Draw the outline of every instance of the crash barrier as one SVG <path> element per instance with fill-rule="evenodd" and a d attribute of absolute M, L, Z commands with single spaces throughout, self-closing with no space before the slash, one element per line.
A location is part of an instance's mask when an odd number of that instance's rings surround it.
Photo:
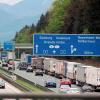
<path fill-rule="evenodd" d="M 1 77 L 8 82 L 17 88 L 23 91 L 26 91 L 26 92 L 32 92 L 31 90 L 24 86 L 16 82 L 15 80 L 13 80 L 13 74 L 12 73 L 7 71 L 6 69 L 3 68 L 0 68 L 1 70 L 4 70 L 5 72 L 7 72 L 7 73 L 0 73 L 0 77 Z M 7 74 L 8 73 L 8 74 Z"/>
<path fill-rule="evenodd" d="M 31 90 L 24 86 L 12 80 L 12 78 L 8 75 L 3 73 L 2 75 L 0 72 L 0 76 L 5 80 L 17 88 L 23 91 L 32 92 Z"/>
<path fill-rule="evenodd" d="M 27 93 L 24 93 L 20 94 L 0 94 L 0 100 L 4 100 L 5 99 L 10 100 L 14 99 L 12 100 L 89 100 L 87 99 L 94 100 L 100 100 L 100 95 L 94 94 L 96 95 L 91 94 L 87 95 L 67 95 L 61 94 L 63 95 L 59 94 L 49 94 L 51 93 L 47 94 L 33 94 Z"/>
<path fill-rule="evenodd" d="M 31 89 L 29 89 L 25 87 L 12 80 L 12 78 L 11 75 L 13 75 L 14 74 L 17 77 L 17 79 L 23 80 L 21 80 L 26 82 L 32 85 L 35 85 L 37 87 L 45 91 L 47 91 L 47 92 L 53 92 L 52 90 L 49 89 L 38 84 L 36 84 L 34 82 L 32 82 L 14 73 L 3 68 L 0 68 L 1 69 L 7 72 L 7 73 L 9 73 L 10 75 L 7 75 L 7 74 L 3 74 L 3 76 L 5 76 L 5 77 L 2 77 L 16 87 L 19 88 L 18 86 L 20 86 L 20 88 L 22 88 L 25 89 L 26 91 L 30 91 L 31 92 Z M 5 78 L 5 77 L 7 77 Z M 19 85 L 17 86 L 17 85 Z M 13 81 L 13 82 L 12 81 Z M 14 83 L 14 84 L 13 84 Z"/>
<path fill-rule="evenodd" d="M 35 83 L 28 80 L 14 73 L 17 77 L 17 78 L 22 80 L 26 82 L 39 88 L 45 91 L 49 92 L 53 92 L 53 91 L 47 88 Z"/>

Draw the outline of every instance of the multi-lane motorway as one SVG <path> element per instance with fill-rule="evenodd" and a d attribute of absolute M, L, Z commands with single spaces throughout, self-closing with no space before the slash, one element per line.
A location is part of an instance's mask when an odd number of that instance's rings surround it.
<path fill-rule="evenodd" d="M 59 93 L 59 88 L 60 84 L 58 83 L 60 83 L 60 79 L 44 74 L 43 76 L 35 76 L 35 72 L 26 72 L 26 70 L 20 70 L 16 68 L 15 69 L 13 72 L 18 75 L 26 79 L 35 83 L 36 84 L 38 84 L 44 87 L 45 83 L 45 81 L 50 80 L 55 80 L 57 84 L 57 88 L 48 88 L 51 90 L 57 93 Z M 75 85 L 72 85 L 72 87 L 77 87 L 81 89 L 82 88 Z M 5 68 L 6 68 L 6 67 L 5 66 Z"/>
<path fill-rule="evenodd" d="M 57 88 L 48 88 L 51 90 L 57 93 L 59 92 L 59 88 L 60 84 L 58 83 L 60 83 L 60 79 L 58 79 L 54 77 L 44 74 L 43 76 L 35 76 L 35 72 L 31 73 L 32 72 L 26 72 L 25 70 L 21 70 L 17 69 L 13 72 L 15 73 L 20 76 L 21 76 L 26 79 L 42 86 L 46 85 L 45 84 L 45 81 L 50 80 L 55 80 L 55 81 L 57 84 Z M 72 85 L 72 87 L 78 87 L 76 85 Z"/>

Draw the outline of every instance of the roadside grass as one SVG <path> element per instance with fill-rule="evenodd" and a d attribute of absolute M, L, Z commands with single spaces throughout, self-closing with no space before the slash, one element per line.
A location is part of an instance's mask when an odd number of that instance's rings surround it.
<path fill-rule="evenodd" d="M 41 89 L 37 87 L 26 82 L 18 79 L 15 81 L 22 85 L 30 89 L 31 90 L 33 91 L 31 92 L 36 92 L 41 93 L 46 92 Z"/>
<path fill-rule="evenodd" d="M 23 86 L 24 86 L 31 90 L 32 92 L 41 93 L 45 92 L 45 91 L 39 88 L 34 85 L 30 84 L 27 82 L 23 81 L 19 79 L 18 79 L 14 82 L 16 82 L 22 85 Z M 3 74 L 11 75 L 11 74 L 1 68 L 0 69 L 0 73 Z"/>

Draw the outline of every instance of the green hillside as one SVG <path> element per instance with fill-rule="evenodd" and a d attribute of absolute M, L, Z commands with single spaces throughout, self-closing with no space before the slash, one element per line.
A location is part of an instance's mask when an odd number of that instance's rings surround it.
<path fill-rule="evenodd" d="M 17 32 L 14 40 L 18 43 L 23 43 L 32 42 L 32 35 L 34 32 L 41 33 L 66 33 L 70 34 L 87 33 L 93 34 L 100 33 L 100 9 L 99 5 L 100 1 L 98 0 L 55 0 L 52 6 L 49 10 L 45 15 L 42 14 L 39 21 L 38 22 L 36 26 L 34 26 L 34 22 L 32 26 L 25 26 L 21 31 Z"/>

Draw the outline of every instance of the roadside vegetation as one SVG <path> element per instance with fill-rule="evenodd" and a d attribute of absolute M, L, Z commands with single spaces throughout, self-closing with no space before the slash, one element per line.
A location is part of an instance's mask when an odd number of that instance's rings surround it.
<path fill-rule="evenodd" d="M 43 93 L 46 92 L 46 91 L 32 84 L 30 84 L 27 82 L 20 79 L 16 79 L 15 82 L 19 83 L 21 85 L 27 88 L 28 89 L 30 90 L 30 92 L 34 92 L 34 93 Z M 11 77 L 12 74 L 9 72 L 3 69 L 3 68 L 0 68 L 0 74 L 2 74 L 5 75 L 5 77 L 7 77 L 12 79 L 12 77 Z M 26 92 L 24 89 L 23 90 L 25 92 Z M 22 90 L 22 89 L 21 90 Z"/>
<path fill-rule="evenodd" d="M 16 82 L 26 87 L 32 91 L 33 92 L 37 93 L 41 93 L 46 92 L 44 91 L 39 88 L 38 88 L 34 85 L 32 85 L 24 81 L 17 79 Z"/>

